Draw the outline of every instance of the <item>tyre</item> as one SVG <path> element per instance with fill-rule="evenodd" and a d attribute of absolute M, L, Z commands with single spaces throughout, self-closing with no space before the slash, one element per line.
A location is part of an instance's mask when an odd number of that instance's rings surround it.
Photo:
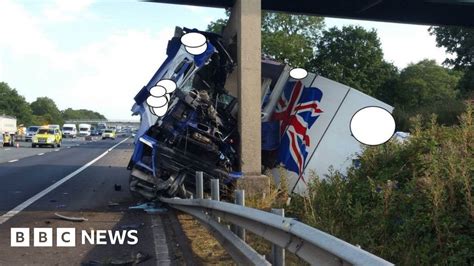
<path fill-rule="evenodd" d="M 60 148 L 61 147 L 61 143 L 60 141 L 57 145 L 57 148 Z"/>
<path fill-rule="evenodd" d="M 36 144 L 32 144 L 32 148 L 36 148 L 38 146 Z"/>

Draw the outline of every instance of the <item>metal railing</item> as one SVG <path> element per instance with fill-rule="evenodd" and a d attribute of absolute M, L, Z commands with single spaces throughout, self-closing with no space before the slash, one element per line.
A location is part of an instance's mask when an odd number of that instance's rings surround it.
<path fill-rule="evenodd" d="M 284 250 L 288 250 L 312 265 L 393 265 L 393 264 L 357 247 L 335 237 L 291 218 L 285 218 L 282 210 L 274 210 L 275 214 L 244 206 L 244 190 L 236 190 L 236 204 L 219 201 L 219 179 L 211 180 L 211 191 L 212 199 L 203 199 L 203 177 L 202 172 L 196 172 L 196 191 L 194 199 L 169 198 L 160 198 L 161 201 L 167 203 L 171 207 L 187 213 L 193 216 L 198 220 L 211 232 L 237 263 L 241 264 L 266 265 L 272 265 L 268 261 L 245 242 L 245 229 L 273 243 L 271 261 L 276 265 L 284 265 Z M 220 221 L 225 221 L 234 225 L 231 229 Z"/>

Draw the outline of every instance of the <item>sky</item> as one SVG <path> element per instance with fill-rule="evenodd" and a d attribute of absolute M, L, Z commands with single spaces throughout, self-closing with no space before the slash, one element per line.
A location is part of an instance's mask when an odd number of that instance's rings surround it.
<path fill-rule="evenodd" d="M 204 30 L 209 22 L 225 16 L 224 10 L 220 9 L 152 3 L 128 0 L 47 0 L 43 1 L 31 0 L 16 1 L 12 0 L 0 0 L 0 81 L 6 82 L 14 88 L 30 102 L 39 97 L 47 96 L 53 99 L 60 110 L 68 108 L 93 110 L 102 113 L 109 119 L 120 119 L 137 120 L 131 114 L 130 110 L 133 104 L 133 97 L 148 82 L 165 58 L 167 41 L 172 37 L 175 26 L 191 27 Z M 368 29 L 377 29 L 386 60 L 401 68 L 426 58 L 434 59 L 440 64 L 447 56 L 442 48 L 437 48 L 434 37 L 429 35 L 426 26 L 326 18 L 325 22 L 328 27 L 356 24 Z"/>

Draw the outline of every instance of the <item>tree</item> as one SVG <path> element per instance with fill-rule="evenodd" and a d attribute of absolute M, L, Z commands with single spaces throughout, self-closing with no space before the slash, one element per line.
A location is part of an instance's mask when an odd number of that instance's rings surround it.
<path fill-rule="evenodd" d="M 446 64 L 454 66 L 459 69 L 466 68 L 470 68 L 474 66 L 474 29 L 455 26 L 440 26 L 436 27 L 430 27 L 429 30 L 430 34 L 436 36 L 437 46 L 440 47 L 445 47 L 448 53 L 456 55 L 456 57 L 452 59 L 446 59 L 445 62 Z"/>
<path fill-rule="evenodd" d="M 464 110 L 463 102 L 457 99 L 458 92 L 457 87 L 458 82 L 462 75 L 461 72 L 445 68 L 436 64 L 435 60 L 423 60 L 415 64 L 411 64 L 401 71 L 400 78 L 394 94 L 395 109 L 394 114 L 398 130 L 407 131 L 410 127 L 410 118 L 419 115 L 426 118 L 432 114 L 436 114 L 438 122 L 444 125 L 452 125 L 457 123 L 457 118 Z"/>
<path fill-rule="evenodd" d="M 16 89 L 10 88 L 8 84 L 4 82 L 0 82 L 0 115 L 7 115 L 16 116 L 18 124 L 30 124 L 33 118 L 31 109 L 28 103 L 23 96 L 19 95 Z"/>
<path fill-rule="evenodd" d="M 324 26 L 324 18 L 320 17 L 300 15 L 294 15 L 282 13 L 263 12 L 262 23 L 262 53 L 271 57 L 279 61 L 285 62 L 294 67 L 300 67 L 307 68 L 314 55 L 315 50 L 314 45 L 321 36 L 321 32 Z"/>
<path fill-rule="evenodd" d="M 444 63 L 444 64 L 455 67 L 455 69 L 464 71 L 465 73 L 459 84 L 459 88 L 462 94 L 466 96 L 469 95 L 474 98 L 474 28 L 466 28 L 454 26 L 440 26 L 436 27 L 429 27 L 429 33 L 436 36 L 437 46 L 446 48 L 447 52 L 456 56 L 453 58 L 447 58 Z"/>
<path fill-rule="evenodd" d="M 38 117 L 42 117 L 39 122 L 43 123 L 47 122 L 47 124 L 63 124 L 64 120 L 62 119 L 62 115 L 58 108 L 53 100 L 47 97 L 38 97 L 35 101 L 30 104 L 32 105 L 30 105 L 34 115 Z"/>
<path fill-rule="evenodd" d="M 396 94 L 396 100 L 399 105 L 405 108 L 416 108 L 433 105 L 447 100 L 451 100 L 456 98 L 458 92 L 456 89 L 457 84 L 461 76 L 460 72 L 450 70 L 436 64 L 435 60 L 429 60 L 425 59 L 415 64 L 411 64 L 401 71 L 399 83 Z"/>
<path fill-rule="evenodd" d="M 262 14 L 262 54 L 276 60 L 287 63 L 294 67 L 307 67 L 309 63 L 313 58 L 314 54 L 314 44 L 318 39 L 324 26 L 324 18 L 320 17 L 300 15 L 293 15 L 281 13 L 264 12 Z M 226 12 L 227 18 L 215 20 L 208 25 L 207 30 L 220 34 L 227 23 L 230 12 Z"/>
<path fill-rule="evenodd" d="M 334 27 L 323 31 L 322 36 L 317 43 L 317 51 L 316 56 L 311 65 L 310 70 L 326 77 L 355 88 L 375 97 L 381 95 L 388 99 L 391 99 L 391 92 L 386 90 L 384 86 L 397 78 L 397 69 L 393 64 L 385 62 L 383 58 L 383 53 L 379 39 L 375 30 L 368 31 L 359 26 L 345 26 L 340 29 Z"/>
<path fill-rule="evenodd" d="M 227 23 L 228 19 L 229 18 L 220 18 L 215 21 L 211 21 L 207 27 L 206 31 L 213 32 L 218 34 L 222 34 L 223 30 Z"/>
<path fill-rule="evenodd" d="M 97 112 L 96 112 L 89 110 L 83 109 L 75 110 L 71 108 L 69 108 L 63 111 L 62 112 L 62 116 L 64 120 L 83 120 L 87 119 L 100 120 L 106 120 L 105 116 Z"/>

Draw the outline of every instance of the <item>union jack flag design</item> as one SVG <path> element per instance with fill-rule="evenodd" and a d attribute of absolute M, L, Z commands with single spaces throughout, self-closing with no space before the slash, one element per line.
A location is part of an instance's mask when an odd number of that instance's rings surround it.
<path fill-rule="evenodd" d="M 308 154 L 307 149 L 310 146 L 311 138 L 308 134 L 308 131 L 313 125 L 323 111 L 318 106 L 322 98 L 323 94 L 321 90 L 315 87 L 309 87 L 305 88 L 301 81 L 287 83 L 277 105 L 273 118 L 280 121 L 280 132 L 281 140 L 279 150 L 279 161 L 290 171 L 297 173 L 300 179 L 306 184 L 303 175 L 304 166 L 306 162 L 306 158 Z"/>

